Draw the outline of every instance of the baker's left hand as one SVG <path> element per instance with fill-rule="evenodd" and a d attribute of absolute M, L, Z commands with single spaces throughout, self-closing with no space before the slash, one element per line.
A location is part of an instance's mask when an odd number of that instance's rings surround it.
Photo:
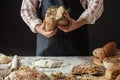
<path fill-rule="evenodd" d="M 68 32 L 72 31 L 79 28 L 79 27 L 83 26 L 86 22 L 85 20 L 83 21 L 82 17 L 80 20 L 80 18 L 77 20 L 72 19 L 71 17 L 65 14 L 64 13 L 64 17 L 68 20 L 69 24 L 66 26 L 59 26 L 58 24 L 58 28 L 63 31 L 67 33 Z"/>

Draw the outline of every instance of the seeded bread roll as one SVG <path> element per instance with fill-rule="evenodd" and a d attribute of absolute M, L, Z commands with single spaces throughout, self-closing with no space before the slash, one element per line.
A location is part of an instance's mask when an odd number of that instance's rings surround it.
<path fill-rule="evenodd" d="M 56 25 L 60 25 L 64 26 L 68 25 L 68 22 L 66 18 L 65 20 L 64 14 L 68 15 L 67 11 L 66 10 L 63 6 L 57 7 L 54 6 L 50 8 L 46 11 L 45 20 L 46 24 L 45 27 L 46 31 L 50 31 L 55 29 L 56 27 Z"/>

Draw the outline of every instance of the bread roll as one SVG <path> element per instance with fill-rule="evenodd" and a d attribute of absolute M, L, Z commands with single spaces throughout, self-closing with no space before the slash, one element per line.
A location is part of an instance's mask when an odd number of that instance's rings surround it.
<path fill-rule="evenodd" d="M 42 72 L 39 72 L 35 70 L 18 70 L 13 72 L 9 75 L 9 79 L 12 80 L 50 80 L 48 76 Z"/>
<path fill-rule="evenodd" d="M 116 57 L 108 57 L 103 59 L 103 64 L 106 69 L 109 69 L 120 68 L 120 59 L 119 59 Z"/>

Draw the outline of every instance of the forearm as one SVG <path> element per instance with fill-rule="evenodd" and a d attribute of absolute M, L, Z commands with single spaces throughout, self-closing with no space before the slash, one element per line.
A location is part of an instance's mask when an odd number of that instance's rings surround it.
<path fill-rule="evenodd" d="M 96 21 L 97 20 L 99 19 L 103 12 L 103 0 L 87 0 L 87 6 L 88 6 L 85 10 L 80 17 L 80 18 L 84 18 L 87 22 L 87 24 L 94 24 Z"/>
<path fill-rule="evenodd" d="M 38 18 L 37 14 L 37 10 L 36 10 L 39 4 L 39 0 L 23 0 L 21 8 L 21 16 L 25 23 L 29 26 L 33 33 L 34 32 L 35 34 L 35 26 L 38 24 L 42 24 L 42 21 Z"/>

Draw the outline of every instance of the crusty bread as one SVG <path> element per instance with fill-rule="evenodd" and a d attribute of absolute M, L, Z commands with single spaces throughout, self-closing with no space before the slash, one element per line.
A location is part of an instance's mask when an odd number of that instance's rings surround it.
<path fill-rule="evenodd" d="M 9 75 L 9 79 L 12 80 L 50 80 L 48 76 L 42 72 L 39 72 L 35 70 L 18 70 L 13 72 Z"/>
<path fill-rule="evenodd" d="M 52 6 L 54 7 L 50 7 L 46 12 L 45 19 L 46 24 L 45 27 L 46 31 L 50 31 L 55 29 L 57 24 L 58 25 L 66 26 L 68 23 L 67 18 L 66 20 L 63 14 L 69 15 L 68 14 L 66 10 L 63 6 L 58 7 Z"/>
<path fill-rule="evenodd" d="M 1 53 L 0 54 L 0 64 L 9 64 L 7 63 L 11 62 L 11 58 Z"/>
<path fill-rule="evenodd" d="M 106 69 L 105 73 L 105 77 L 108 79 L 113 79 L 111 80 L 115 79 L 116 79 L 116 78 L 120 73 L 120 68 L 117 68 L 113 69 Z"/>
<path fill-rule="evenodd" d="M 120 59 L 116 57 L 107 57 L 103 59 L 103 64 L 106 69 L 109 69 L 120 68 Z"/>
<path fill-rule="evenodd" d="M 69 15 L 66 10 L 63 6 L 60 6 L 57 10 L 57 12 L 56 17 L 55 17 L 58 25 L 60 25 L 64 26 L 68 24 L 68 22 L 66 18 L 65 19 L 63 14 Z"/>
<path fill-rule="evenodd" d="M 49 17 L 45 19 L 46 23 L 46 25 L 45 30 L 48 31 L 54 30 L 56 26 L 56 22 L 54 18 L 53 17 L 52 15 L 51 17 Z"/>

